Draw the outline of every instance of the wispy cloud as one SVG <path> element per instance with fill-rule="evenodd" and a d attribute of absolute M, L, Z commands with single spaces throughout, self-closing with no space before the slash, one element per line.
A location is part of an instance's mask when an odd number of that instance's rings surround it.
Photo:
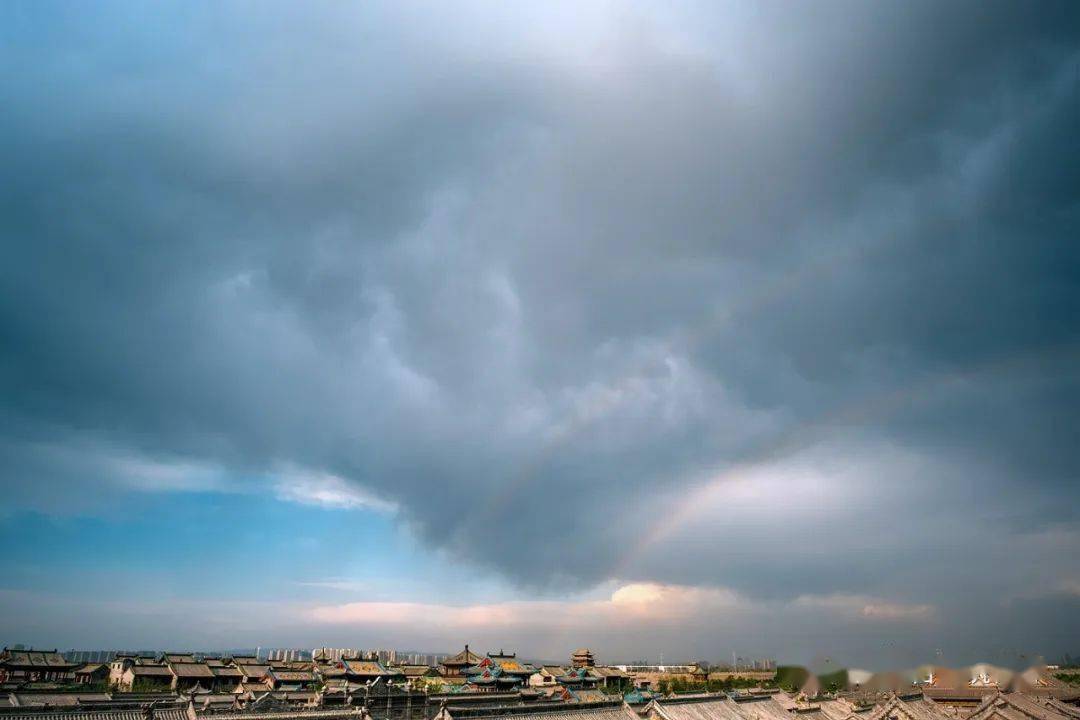
<path fill-rule="evenodd" d="M 110 463 L 117 479 L 133 489 L 151 492 L 223 490 L 229 487 L 228 475 L 217 465 L 186 461 L 171 462 L 136 456 L 124 456 L 113 459 Z"/>
<path fill-rule="evenodd" d="M 398 509 L 396 504 L 380 498 L 366 491 L 356 483 L 351 483 L 339 476 L 328 473 L 292 468 L 277 474 L 274 489 L 277 498 L 284 501 L 335 509 L 365 509 L 383 513 L 393 513 Z"/>
<path fill-rule="evenodd" d="M 632 583 L 617 588 L 605 599 L 534 601 L 511 601 L 487 604 L 455 605 L 421 602 L 356 602 L 315 607 L 309 615 L 314 621 L 325 623 L 374 625 L 393 624 L 416 624 L 463 628 L 493 625 L 516 627 L 542 626 L 556 624 L 561 627 L 623 626 L 629 624 L 644 626 L 677 622 L 690 624 L 715 621 L 718 616 L 764 616 L 775 613 L 804 615 L 823 612 L 844 617 L 886 622 L 919 621 L 934 617 L 934 608 L 927 604 L 908 604 L 855 595 L 801 596 L 790 602 L 767 602 L 744 597 L 726 588 L 681 586 L 652 583 Z"/>
<path fill-rule="evenodd" d="M 672 621 L 709 613 L 723 607 L 735 608 L 740 601 L 732 592 L 722 589 L 709 589 L 643 583 L 625 585 L 615 590 L 609 598 L 596 600 L 509 601 L 497 603 L 454 606 L 434 603 L 400 602 L 359 602 L 315 607 L 310 616 L 318 622 L 352 624 L 426 624 L 464 628 L 493 625 L 508 626 L 529 626 L 555 623 L 560 626 L 584 627 L 598 623 L 613 624 Z"/>
<path fill-rule="evenodd" d="M 371 583 L 342 579 L 325 579 L 327 580 L 307 581 L 300 581 L 296 583 L 297 586 L 317 589 L 359 593 L 369 592 L 372 588 Z"/>
<path fill-rule="evenodd" d="M 937 611 L 932 604 L 892 602 L 887 600 L 862 595 L 830 594 L 828 595 L 804 595 L 797 597 L 793 604 L 802 608 L 823 610 L 851 618 L 858 618 L 877 621 L 922 621 L 932 619 Z"/>

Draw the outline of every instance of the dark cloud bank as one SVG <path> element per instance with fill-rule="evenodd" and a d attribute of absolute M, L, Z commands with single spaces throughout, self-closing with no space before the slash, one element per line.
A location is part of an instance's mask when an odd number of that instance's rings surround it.
<path fill-rule="evenodd" d="M 1080 643 L 1080 551 L 1076 513 L 1080 384 L 1080 15 L 1072 3 L 881 3 L 726 6 L 657 14 L 626 8 L 491 16 L 491 9 L 435 7 L 362 12 L 344 7 L 116 7 L 91 20 L 70 7 L 12 3 L 3 9 L 0 313 L 0 483 L 12 506 L 81 512 L 117 492 L 116 459 L 222 468 L 230 478 L 272 478 L 286 469 L 336 474 L 399 506 L 402 519 L 426 542 L 540 592 L 619 579 L 723 586 L 762 601 L 846 592 L 935 607 L 935 636 L 979 648 L 1030 642 L 1050 653 Z M 709 477 L 794 477 L 740 501 L 746 513 L 707 512 L 655 533 Z"/>

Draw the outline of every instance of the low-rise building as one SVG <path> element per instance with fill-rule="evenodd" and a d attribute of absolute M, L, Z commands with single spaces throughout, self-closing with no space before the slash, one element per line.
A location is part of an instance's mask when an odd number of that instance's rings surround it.
<path fill-rule="evenodd" d="M 15 685 L 27 683 L 45 683 L 68 684 L 75 682 L 74 672 L 81 664 L 68 661 L 56 650 L 47 651 L 30 649 L 16 650 L 5 647 L 0 653 L 0 683 Z"/>
<path fill-rule="evenodd" d="M 113 660 L 109 662 L 109 677 L 108 681 L 111 687 L 122 688 L 124 684 L 124 675 L 130 667 L 137 664 L 144 665 L 152 665 L 157 666 L 161 664 L 154 658 L 140 655 L 126 653 L 120 653 L 115 656 Z"/>
<path fill-rule="evenodd" d="M 159 692 L 173 689 L 174 676 L 172 671 L 167 665 L 133 663 L 127 666 L 121 675 L 119 683 L 117 683 L 118 689 L 129 692 Z"/>
<path fill-rule="evenodd" d="M 607 690 L 621 692 L 633 687 L 633 678 L 626 672 L 616 667 L 610 666 L 598 666 L 590 668 L 590 673 L 598 678 L 598 686 Z"/>
<path fill-rule="evenodd" d="M 537 670 L 529 679 L 529 685 L 532 687 L 551 687 L 558 684 L 557 678 L 566 674 L 568 669 L 560 666 L 541 666 Z"/>
<path fill-rule="evenodd" d="M 76 669 L 73 674 L 75 683 L 83 685 L 107 684 L 110 676 L 110 668 L 108 664 L 104 663 L 88 663 Z"/>
<path fill-rule="evenodd" d="M 195 663 L 199 662 L 194 654 L 190 653 L 174 652 L 166 652 L 162 654 L 160 661 L 165 664 L 180 663 Z"/>
<path fill-rule="evenodd" d="M 271 667 L 266 677 L 267 684 L 275 690 L 301 691 L 314 689 L 319 683 L 315 673 L 309 670 L 300 670 Z"/>
<path fill-rule="evenodd" d="M 234 689 L 232 694 L 238 696 L 241 701 L 249 701 L 254 700 L 270 692 L 271 688 L 266 683 L 260 682 L 240 682 Z"/>
<path fill-rule="evenodd" d="M 198 689 L 208 692 L 215 684 L 215 676 L 211 667 L 203 663 L 192 661 L 187 661 L 188 656 L 181 656 L 180 660 L 174 661 L 170 660 L 167 664 L 173 675 L 171 689 L 175 692 L 183 693 Z"/>
<path fill-rule="evenodd" d="M 239 668 L 231 665 L 216 664 L 206 663 L 213 677 L 208 682 L 211 690 L 217 692 L 231 692 L 243 679 L 243 675 Z"/>
<path fill-rule="evenodd" d="M 236 662 L 234 666 L 240 672 L 241 682 L 248 683 L 264 683 L 270 671 L 270 666 L 266 664 L 246 663 L 242 664 Z"/>

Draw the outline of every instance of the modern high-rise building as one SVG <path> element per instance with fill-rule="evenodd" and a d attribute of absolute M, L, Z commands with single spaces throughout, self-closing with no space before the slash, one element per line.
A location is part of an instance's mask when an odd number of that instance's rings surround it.
<path fill-rule="evenodd" d="M 70 662 L 89 663 L 106 663 L 111 661 L 116 655 L 118 651 L 112 650 L 73 650 L 63 653 L 64 658 Z"/>
<path fill-rule="evenodd" d="M 360 658 L 363 654 L 361 650 L 348 648 L 324 648 L 312 649 L 312 658 L 317 661 L 328 662 L 337 662 L 346 659 L 353 659 Z"/>

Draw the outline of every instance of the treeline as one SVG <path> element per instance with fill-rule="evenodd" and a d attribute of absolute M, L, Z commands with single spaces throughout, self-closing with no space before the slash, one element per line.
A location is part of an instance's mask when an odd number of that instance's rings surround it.
<path fill-rule="evenodd" d="M 805 686 L 810 677 L 810 673 L 806 668 L 799 666 L 781 666 L 777 668 L 776 685 L 786 692 L 793 693 L 798 691 Z M 821 692 L 836 692 L 847 687 L 848 681 L 848 674 L 846 669 L 842 669 L 826 674 L 817 676 Z"/>
<path fill-rule="evenodd" d="M 775 680 L 758 680 L 750 678 L 733 677 L 703 681 L 695 681 L 679 677 L 672 679 L 660 679 L 656 687 L 662 694 L 692 692 L 729 692 L 733 690 L 761 687 L 777 687 Z"/>

